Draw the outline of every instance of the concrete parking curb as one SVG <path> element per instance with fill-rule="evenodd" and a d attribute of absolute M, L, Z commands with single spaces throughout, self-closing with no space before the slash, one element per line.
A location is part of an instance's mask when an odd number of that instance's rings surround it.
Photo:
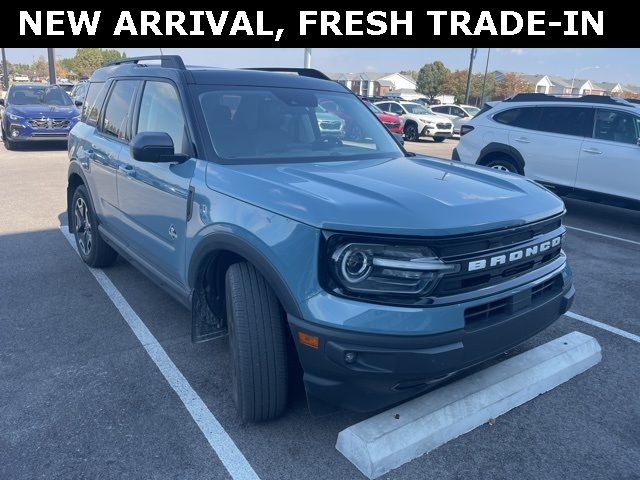
<path fill-rule="evenodd" d="M 336 448 L 366 476 L 373 479 L 411 460 L 420 456 L 559 385 L 590 368 L 601 360 L 601 347 L 594 338 L 578 332 L 574 332 L 499 363 L 481 371 L 349 427 L 339 433 Z"/>

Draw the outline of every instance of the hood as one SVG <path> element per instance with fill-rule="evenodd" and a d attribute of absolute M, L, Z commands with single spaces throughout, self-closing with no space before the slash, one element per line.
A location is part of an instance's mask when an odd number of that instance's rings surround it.
<path fill-rule="evenodd" d="M 436 123 L 452 123 L 450 119 L 446 117 L 440 115 L 432 114 L 415 114 L 415 116 L 418 116 L 425 119 L 426 121 Z"/>
<path fill-rule="evenodd" d="M 342 121 L 342 119 L 338 116 L 332 113 L 328 112 L 322 112 L 318 111 L 317 110 L 316 115 L 317 120 L 332 121 Z"/>
<path fill-rule="evenodd" d="M 8 112 L 17 115 L 25 117 L 42 117 L 46 118 L 50 117 L 65 118 L 70 118 L 79 115 L 79 110 L 74 106 L 66 106 L 44 105 L 37 104 L 35 105 L 10 105 L 7 109 Z"/>
<path fill-rule="evenodd" d="M 213 189 L 268 210 L 318 228 L 354 232 L 425 236 L 443 236 L 485 231 L 525 224 L 555 215 L 564 211 L 564 205 L 558 197 L 526 178 L 489 169 L 448 161 L 416 156 L 370 160 L 285 164 L 222 165 L 213 163 L 207 164 L 207 184 Z"/>

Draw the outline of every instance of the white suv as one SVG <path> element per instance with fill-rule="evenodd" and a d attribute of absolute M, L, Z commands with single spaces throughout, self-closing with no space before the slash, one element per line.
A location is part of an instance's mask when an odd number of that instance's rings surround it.
<path fill-rule="evenodd" d="M 468 123 L 474 116 L 480 112 L 480 108 L 471 105 L 453 104 L 443 104 L 439 105 L 434 105 L 428 108 L 430 111 L 437 115 L 443 116 L 450 119 L 453 124 L 453 130 L 454 134 L 459 134 L 462 124 Z"/>
<path fill-rule="evenodd" d="M 559 194 L 610 204 L 640 209 L 640 107 L 624 100 L 605 96 L 557 97 L 540 94 L 521 94 L 486 108 L 461 129 L 461 139 L 451 158 L 467 163 L 477 164 L 524 175 L 552 189 Z"/>
<path fill-rule="evenodd" d="M 403 101 L 381 101 L 374 104 L 382 110 L 401 116 L 404 121 L 404 136 L 407 141 L 417 141 L 421 136 L 432 137 L 435 142 L 441 142 L 453 135 L 453 124 L 448 118 L 430 113 L 424 106 L 418 103 Z"/>

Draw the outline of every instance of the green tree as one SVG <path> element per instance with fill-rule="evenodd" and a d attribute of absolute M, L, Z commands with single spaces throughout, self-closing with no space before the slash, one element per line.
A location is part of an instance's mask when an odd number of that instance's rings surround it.
<path fill-rule="evenodd" d="M 116 60 L 119 60 L 123 58 L 126 58 L 126 54 L 122 53 L 115 49 L 103 49 L 105 50 L 101 50 L 102 60 L 103 64 L 106 63 Z"/>
<path fill-rule="evenodd" d="M 455 70 L 457 71 L 450 72 L 442 88 L 442 93 L 453 95 L 456 102 L 461 103 L 464 101 L 467 79 L 467 70 Z"/>
<path fill-rule="evenodd" d="M 48 62 L 44 56 L 40 56 L 36 59 L 35 59 L 29 68 L 29 77 L 35 78 L 44 79 L 48 77 Z"/>
<path fill-rule="evenodd" d="M 450 70 L 440 61 L 436 61 L 429 64 L 425 64 L 420 70 L 417 77 L 417 85 L 416 89 L 418 92 L 428 96 L 431 101 L 439 94 L 442 93 L 442 89 L 449 76 Z"/>
<path fill-rule="evenodd" d="M 101 66 L 103 62 L 101 49 L 97 48 L 78 48 L 75 55 L 72 60 L 72 69 L 74 72 L 82 77 L 89 77 L 93 72 L 95 70 Z"/>
<path fill-rule="evenodd" d="M 509 72 L 504 74 L 500 81 L 496 83 L 496 89 L 495 94 L 501 98 L 506 98 L 519 93 L 532 93 L 534 90 L 534 85 L 528 82 L 516 73 Z"/>

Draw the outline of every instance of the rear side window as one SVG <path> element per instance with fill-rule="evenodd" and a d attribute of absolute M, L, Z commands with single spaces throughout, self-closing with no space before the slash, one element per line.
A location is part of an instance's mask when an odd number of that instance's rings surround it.
<path fill-rule="evenodd" d="M 98 105 L 96 102 L 98 94 L 104 86 L 104 82 L 95 82 L 90 84 L 86 95 L 83 101 L 81 121 L 92 126 L 96 126 L 102 102 Z"/>
<path fill-rule="evenodd" d="M 172 138 L 175 154 L 188 154 L 190 149 L 188 145 L 185 120 L 179 98 L 176 89 L 170 84 L 166 82 L 148 81 L 145 85 L 142 97 L 137 128 L 137 132 L 166 132 Z"/>
<path fill-rule="evenodd" d="M 116 137 L 121 140 L 127 140 L 127 128 L 130 110 L 138 83 L 136 80 L 121 80 L 116 82 L 113 88 L 106 105 L 102 127 L 102 132 L 110 136 Z"/>
<path fill-rule="evenodd" d="M 640 118 L 627 113 L 614 110 L 598 109 L 596 115 L 594 131 L 594 138 L 630 144 L 636 144 L 639 136 Z"/>
<path fill-rule="evenodd" d="M 586 137 L 591 135 L 594 113 L 594 109 L 587 107 L 543 107 L 541 117 L 540 117 L 538 130 L 554 133 Z"/>
<path fill-rule="evenodd" d="M 538 121 L 540 116 L 540 108 L 536 107 L 524 107 L 520 108 L 515 108 L 500 112 L 494 115 L 493 118 L 496 122 L 511 126 L 528 129 L 536 129 L 538 125 Z"/>

